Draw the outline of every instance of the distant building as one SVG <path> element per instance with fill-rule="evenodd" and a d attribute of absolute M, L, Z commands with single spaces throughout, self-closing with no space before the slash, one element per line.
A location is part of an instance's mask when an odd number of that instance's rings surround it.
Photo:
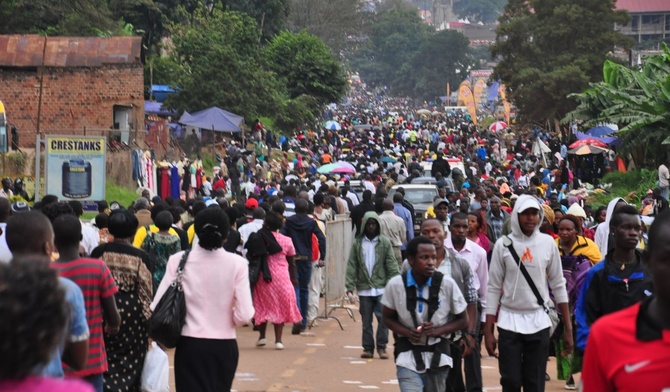
<path fill-rule="evenodd" d="M 18 129 L 20 147 L 32 147 L 35 143 L 40 93 L 40 79 L 42 79 L 42 98 L 40 128 L 44 134 L 84 135 L 84 129 L 88 135 L 105 135 L 132 144 L 133 139 L 143 144 L 145 131 L 144 118 L 144 68 L 140 60 L 141 46 L 141 37 L 44 37 L 36 35 L 0 35 L 0 99 L 5 105 L 8 122 Z"/>
<path fill-rule="evenodd" d="M 670 43 L 670 0 L 617 0 L 616 8 L 620 10 L 627 10 L 631 17 L 631 21 L 625 26 L 614 27 L 625 35 L 634 39 L 635 43 L 654 42 L 666 42 Z"/>

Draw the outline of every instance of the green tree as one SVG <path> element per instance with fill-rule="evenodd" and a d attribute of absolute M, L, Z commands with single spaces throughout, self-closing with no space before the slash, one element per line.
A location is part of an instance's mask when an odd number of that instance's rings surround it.
<path fill-rule="evenodd" d="M 46 33 L 50 35 L 95 36 L 102 31 L 113 31 L 117 29 L 117 21 L 110 11 L 106 0 L 73 0 L 61 1 L 39 0 L 10 0 L 2 3 L 0 14 L 3 18 L 0 24 L 0 34 Z"/>
<path fill-rule="evenodd" d="M 297 32 L 304 30 L 317 36 L 325 42 L 335 54 L 346 53 L 354 50 L 364 31 L 364 19 L 366 14 L 361 12 L 362 4 L 361 0 L 291 0 L 290 12 L 287 21 L 287 28 L 292 31 Z"/>
<path fill-rule="evenodd" d="M 511 99 L 519 109 L 521 116 L 528 120 L 544 122 L 545 120 L 560 119 L 576 107 L 576 101 L 567 95 L 585 90 L 588 84 L 603 79 L 600 70 L 609 53 L 616 48 L 624 48 L 630 46 L 630 41 L 612 28 L 615 24 L 622 25 L 627 24 L 628 18 L 626 11 L 615 11 L 615 0 L 510 0 L 500 18 L 496 41 L 492 48 L 493 57 L 500 60 L 494 70 L 493 78 L 500 79 L 506 86 Z"/>
<path fill-rule="evenodd" d="M 363 80 L 373 85 L 393 87 L 393 83 L 403 78 L 402 64 L 409 59 L 411 59 L 425 41 L 434 33 L 434 29 L 422 22 L 416 9 L 403 5 L 398 5 L 387 9 L 383 9 L 373 21 L 369 29 L 368 40 L 359 51 L 355 54 L 351 60 L 353 68 L 359 71 Z"/>
<path fill-rule="evenodd" d="M 172 35 L 174 47 L 169 55 L 178 66 L 179 71 L 175 78 L 175 84 L 180 87 L 177 93 L 169 97 L 166 102 L 170 107 L 192 111 L 200 110 L 212 106 L 217 106 L 251 119 L 261 113 L 271 113 L 281 98 L 282 87 L 278 83 L 272 72 L 268 71 L 263 62 L 259 40 L 260 36 L 255 21 L 245 14 L 215 9 L 210 14 L 197 11 L 189 23 L 175 26 Z"/>
<path fill-rule="evenodd" d="M 269 44 L 265 52 L 270 69 L 280 77 L 282 84 L 287 87 L 289 98 L 293 99 L 306 95 L 314 97 L 318 104 L 322 105 L 332 102 L 338 102 L 346 91 L 347 81 L 341 66 L 325 44 L 317 37 L 306 32 L 294 33 L 285 31 L 275 37 Z"/>
<path fill-rule="evenodd" d="M 461 18 L 484 23 L 491 23 L 496 21 L 505 7 L 507 0 L 458 0 L 454 5 L 454 12 Z"/>
<path fill-rule="evenodd" d="M 290 0 L 228 0 L 223 2 L 231 10 L 245 13 L 254 19 L 257 22 L 263 41 L 270 41 L 283 27 L 289 14 L 290 6 Z"/>
<path fill-rule="evenodd" d="M 432 100 L 441 95 L 445 95 L 445 89 L 448 82 L 453 86 L 457 86 L 462 80 L 468 69 L 473 68 L 474 60 L 469 51 L 469 40 L 462 33 L 450 30 L 443 30 L 432 35 L 423 42 L 416 53 L 406 62 L 402 65 L 400 78 L 393 83 L 400 94 L 427 100 Z"/>
<path fill-rule="evenodd" d="M 647 58 L 641 69 L 634 69 L 609 61 L 603 66 L 603 82 L 593 84 L 582 93 L 573 95 L 579 105 L 563 121 L 582 120 L 584 126 L 593 126 L 603 123 L 616 123 L 621 129 L 616 135 L 621 138 L 620 153 L 633 155 L 639 163 L 649 159 L 651 165 L 655 165 L 660 158 L 664 158 L 667 153 L 670 142 L 670 93 L 670 49 L 663 43 L 663 53 Z"/>

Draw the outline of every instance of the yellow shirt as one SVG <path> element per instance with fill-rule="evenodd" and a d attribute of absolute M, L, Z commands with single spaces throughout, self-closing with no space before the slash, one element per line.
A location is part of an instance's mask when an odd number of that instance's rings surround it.
<path fill-rule="evenodd" d="M 133 247 L 140 248 L 143 242 L 147 235 L 145 226 L 140 226 L 136 232 L 133 242 Z M 155 233 L 159 232 L 158 227 L 153 224 L 149 226 L 150 232 Z M 173 228 L 169 228 L 169 233 L 179 238 L 178 234 Z"/>
<path fill-rule="evenodd" d="M 592 266 L 603 260 L 603 257 L 597 245 L 591 240 L 580 235 L 577 235 L 577 239 L 570 252 L 570 256 L 583 256 L 587 257 L 590 261 Z M 559 252 L 563 257 L 563 250 L 560 244 L 560 237 L 555 239 L 557 245 L 559 248 Z"/>

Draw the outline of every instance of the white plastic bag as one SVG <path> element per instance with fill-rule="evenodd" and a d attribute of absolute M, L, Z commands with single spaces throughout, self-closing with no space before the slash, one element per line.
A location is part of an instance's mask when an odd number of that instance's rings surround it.
<path fill-rule="evenodd" d="M 141 392 L 169 392 L 169 362 L 168 355 L 158 346 L 156 342 L 152 342 L 152 347 L 147 353 L 145 359 L 141 379 Z"/>

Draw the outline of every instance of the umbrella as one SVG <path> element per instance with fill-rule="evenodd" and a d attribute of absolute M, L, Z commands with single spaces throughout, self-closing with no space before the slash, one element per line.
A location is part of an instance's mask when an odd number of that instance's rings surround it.
<path fill-rule="evenodd" d="M 398 161 L 392 157 L 388 156 L 384 156 L 378 161 L 385 163 L 395 163 Z"/>
<path fill-rule="evenodd" d="M 585 132 L 587 135 L 599 137 L 609 135 L 615 132 L 616 131 L 611 128 L 606 126 L 600 126 L 589 129 Z"/>
<path fill-rule="evenodd" d="M 329 173 L 334 169 L 338 167 L 336 164 L 332 163 L 331 164 L 327 164 L 320 167 L 317 171 L 319 173 L 320 173 L 324 174 Z"/>
<path fill-rule="evenodd" d="M 426 109 L 421 109 L 416 111 L 416 114 L 420 115 L 424 115 L 428 116 L 431 115 L 431 111 Z"/>
<path fill-rule="evenodd" d="M 603 148 L 592 145 L 586 144 L 572 149 L 567 151 L 570 154 L 581 155 L 600 154 L 609 151 L 607 148 Z"/>
<path fill-rule="evenodd" d="M 586 138 L 577 141 L 568 146 L 570 147 L 568 148 L 574 149 L 578 147 L 584 146 L 586 145 L 598 147 L 603 148 L 607 148 L 607 144 L 603 142 L 600 140 L 593 138 Z"/>
<path fill-rule="evenodd" d="M 620 140 L 613 136 L 605 136 L 601 137 L 595 136 L 591 136 L 587 134 L 577 131 L 574 132 L 574 133 L 578 140 L 589 139 L 589 138 L 597 140 L 602 142 L 608 145 L 617 144 L 614 142 L 619 142 Z"/>
<path fill-rule="evenodd" d="M 357 172 L 353 169 L 348 167 L 343 166 L 341 167 L 337 167 L 334 169 L 330 171 L 330 173 L 349 174 L 354 174 Z"/>
<path fill-rule="evenodd" d="M 350 169 L 355 171 L 355 168 L 351 163 L 343 161 L 339 161 L 333 164 L 340 168 L 345 168 Z"/>
<path fill-rule="evenodd" d="M 330 120 L 324 124 L 324 127 L 329 130 L 341 130 L 341 126 L 338 122 Z"/>
<path fill-rule="evenodd" d="M 496 121 L 498 122 L 494 122 L 489 128 L 489 131 L 493 132 L 497 132 L 501 130 L 503 130 L 509 127 L 508 124 L 502 121 Z"/>

